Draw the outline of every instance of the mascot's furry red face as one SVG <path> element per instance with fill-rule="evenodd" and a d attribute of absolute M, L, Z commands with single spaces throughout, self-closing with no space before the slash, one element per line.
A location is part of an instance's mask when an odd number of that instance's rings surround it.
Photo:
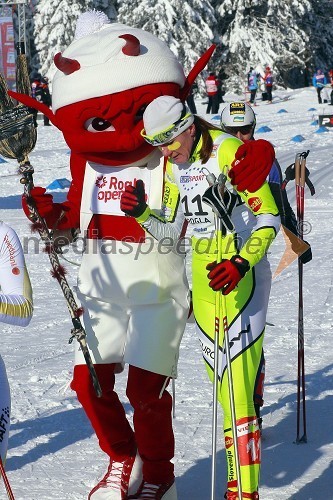
<path fill-rule="evenodd" d="M 171 95 L 179 98 L 179 86 L 173 83 L 148 85 L 105 96 L 94 98 L 68 105 L 57 110 L 56 115 L 56 123 L 64 135 L 65 140 L 72 151 L 85 157 L 86 160 L 103 164 L 116 166 L 125 165 L 145 157 L 152 151 L 153 147 L 146 143 L 140 133 L 143 127 L 142 116 L 145 109 L 150 102 L 160 95 Z"/>
<path fill-rule="evenodd" d="M 10 95 L 26 105 L 37 109 L 49 117 L 52 123 L 61 130 L 72 153 L 89 161 L 109 166 L 118 166 L 129 165 L 144 159 L 152 152 L 153 148 L 145 142 L 140 133 L 143 127 L 142 116 L 147 105 L 158 96 L 169 95 L 185 99 L 194 80 L 200 71 L 205 67 L 215 48 L 211 47 L 199 60 L 186 79 L 181 65 L 166 44 L 148 32 L 116 23 L 110 24 L 100 12 L 92 11 L 80 16 L 73 43 L 61 54 L 56 54 L 54 61 L 58 69 L 53 79 L 52 94 L 52 102 L 53 112 L 44 105 L 28 96 L 11 92 Z"/>

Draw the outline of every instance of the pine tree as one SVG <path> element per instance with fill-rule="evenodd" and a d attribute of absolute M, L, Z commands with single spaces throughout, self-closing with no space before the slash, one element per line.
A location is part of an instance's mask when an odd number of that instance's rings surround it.
<path fill-rule="evenodd" d="M 211 28 L 217 23 L 209 0 L 137 0 L 130 2 L 123 1 L 118 12 L 118 21 L 127 25 L 141 28 L 152 33 L 165 42 L 178 58 L 182 64 L 187 75 L 195 63 L 204 52 L 211 46 L 214 36 Z"/>
<path fill-rule="evenodd" d="M 268 65 L 274 69 L 276 82 L 288 86 L 303 85 L 304 79 L 303 72 L 311 56 L 310 39 L 308 31 L 302 26 L 312 8 L 310 0 L 286 0 L 282 2 L 278 0 L 224 0 L 221 4 L 216 6 L 219 16 L 219 27 L 222 33 L 222 43 L 225 47 L 225 57 L 226 61 L 224 65 L 225 76 L 229 78 L 229 84 L 240 89 L 244 87 L 245 77 L 250 66 L 264 66 Z"/>
<path fill-rule="evenodd" d="M 333 46 L 332 42 L 333 24 L 333 4 L 332 0 L 312 0 L 312 10 L 310 13 L 307 23 L 310 35 L 311 57 L 310 61 L 312 70 L 320 68 L 328 70 L 333 68 Z"/>
<path fill-rule="evenodd" d="M 40 73 L 47 76 L 52 80 L 53 75 L 56 69 L 53 63 L 53 59 L 55 54 L 64 50 L 72 41 L 74 37 L 76 21 L 79 15 L 91 7 L 91 0 L 73 0 L 69 2 L 66 0 L 40 0 L 36 7 L 34 31 L 36 48 L 38 52 L 39 63 L 35 62 L 35 68 L 38 64 Z"/>
<path fill-rule="evenodd" d="M 91 8 L 93 8 L 97 10 L 99 10 L 105 13 L 111 21 L 115 21 L 117 17 L 116 2 L 116 0 L 114 2 L 111 0 L 92 0 L 91 5 L 92 3 Z"/>
<path fill-rule="evenodd" d="M 110 19 L 147 30 L 166 42 L 182 63 L 187 74 L 202 54 L 213 42 L 217 43 L 217 48 L 206 70 L 215 70 L 231 90 L 243 90 L 247 73 L 250 66 L 270 66 L 274 69 L 275 81 L 278 85 L 293 87 L 302 87 L 308 83 L 309 73 L 320 67 L 326 71 L 333 66 L 333 45 L 331 41 L 331 35 L 333 31 L 332 0 L 239 0 L 47 0 L 31 0 L 30 4 L 36 7 L 32 17 L 27 15 L 27 31 L 31 32 L 30 49 L 32 69 L 48 76 L 51 80 L 55 70 L 53 63 L 54 55 L 68 46 L 73 41 L 77 17 L 80 13 L 93 8 L 103 11 Z M 117 20 L 117 6 L 119 6 L 119 14 Z"/>

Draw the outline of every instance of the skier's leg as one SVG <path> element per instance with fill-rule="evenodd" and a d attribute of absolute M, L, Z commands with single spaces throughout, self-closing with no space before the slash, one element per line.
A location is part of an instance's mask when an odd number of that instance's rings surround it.
<path fill-rule="evenodd" d="M 238 446 L 242 483 L 243 491 L 252 494 L 258 491 L 261 460 L 261 437 L 253 400 L 256 380 L 262 355 L 263 340 L 270 287 L 270 280 L 271 274 L 267 260 L 262 259 L 251 272 L 246 275 L 237 288 L 227 296 L 227 309 L 234 321 L 229 331 L 232 353 L 232 369 L 234 376 L 234 391 L 238 441 Z M 228 397 L 228 386 L 227 373 L 224 371 L 221 387 L 221 398 L 224 416 L 224 427 L 228 467 L 228 490 L 233 491 L 238 490 L 235 476 L 234 478 L 232 430 L 231 412 Z M 234 315 L 238 308 L 238 316 Z"/>
<path fill-rule="evenodd" d="M 262 351 L 261 359 L 259 365 L 255 383 L 255 387 L 253 397 L 255 410 L 258 420 L 259 427 L 261 428 L 262 419 L 260 415 L 260 410 L 264 403 L 263 398 L 264 389 L 265 371 L 265 362 L 264 351 Z"/>
<path fill-rule="evenodd" d="M 250 346 L 246 349 L 238 356 L 232 360 L 232 367 L 234 386 L 235 408 L 238 438 L 238 448 L 243 491 L 250 493 L 258 491 L 259 476 L 261 460 L 261 443 L 260 432 L 254 407 L 253 398 L 254 383 L 261 356 L 263 335 Z M 235 472 L 234 449 L 232 435 L 232 423 L 229 400 L 227 375 L 224 371 L 221 387 L 221 395 L 224 418 L 224 432 L 227 457 L 228 477 L 228 491 L 237 491 L 237 479 Z"/>
<path fill-rule="evenodd" d="M 174 455 L 174 438 L 172 424 L 172 398 L 168 391 L 165 389 L 170 379 L 168 377 L 154 373 L 130 365 L 128 378 L 127 393 L 130 402 L 134 409 L 133 420 L 137 445 L 139 453 L 143 461 L 143 477 L 144 481 L 154 484 L 171 483 L 174 478 L 174 466 L 171 462 Z"/>
<path fill-rule="evenodd" d="M 239 440 L 238 445 L 239 449 L 243 492 L 250 494 L 257 492 L 259 479 L 260 465 L 260 434 L 254 407 L 253 396 L 255 382 L 262 351 L 262 344 L 270 286 L 270 271 L 268 263 L 261 261 L 257 266 L 261 272 L 256 275 L 256 287 L 253 271 L 245 276 L 239 286 L 227 296 L 227 309 L 231 355 L 235 386 L 235 406 Z M 214 292 L 209 288 L 204 261 L 210 262 L 214 260 L 214 256 L 194 254 L 193 283 L 193 305 L 204 359 L 209 376 L 213 379 L 214 341 Z M 224 373 L 221 386 L 220 401 L 223 406 L 225 417 L 225 433 L 228 473 L 230 480 L 229 489 L 236 491 L 237 487 L 232 441 L 231 415 L 228 393 L 227 375 L 225 368 L 225 360 L 218 364 L 224 366 Z M 223 337 L 220 342 L 222 348 Z"/>

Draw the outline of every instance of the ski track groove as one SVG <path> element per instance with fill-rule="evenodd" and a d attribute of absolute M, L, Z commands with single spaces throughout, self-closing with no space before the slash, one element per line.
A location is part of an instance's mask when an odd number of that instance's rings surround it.
<path fill-rule="evenodd" d="M 33 358 L 28 360 L 24 362 L 10 367 L 10 371 L 14 372 L 32 365 L 37 365 L 51 359 L 55 359 L 61 357 L 65 355 L 73 355 L 72 351 L 59 351 L 59 349 L 56 349 L 50 353 Z"/>

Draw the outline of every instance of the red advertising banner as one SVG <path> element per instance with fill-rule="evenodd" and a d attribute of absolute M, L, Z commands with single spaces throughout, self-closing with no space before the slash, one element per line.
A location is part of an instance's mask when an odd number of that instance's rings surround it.
<path fill-rule="evenodd" d="M 15 59 L 14 34 L 14 31 L 12 18 L 8 16 L 9 17 L 0 17 L 0 70 L 6 79 L 9 87 L 13 88 L 15 81 L 15 74 L 16 70 Z"/>

